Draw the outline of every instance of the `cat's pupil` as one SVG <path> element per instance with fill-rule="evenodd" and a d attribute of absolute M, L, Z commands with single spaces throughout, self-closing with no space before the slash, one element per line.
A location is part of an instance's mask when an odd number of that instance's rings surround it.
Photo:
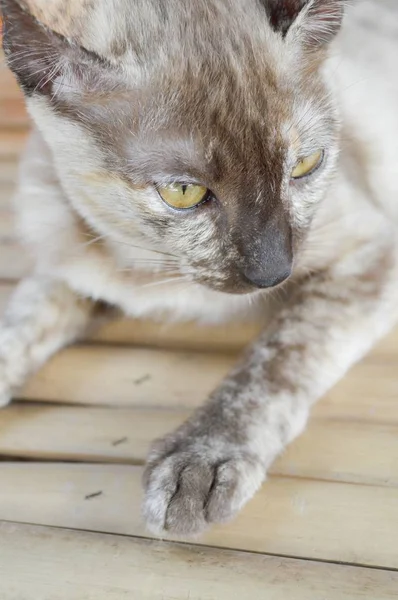
<path fill-rule="evenodd" d="M 186 191 L 188 186 L 186 185 L 182 185 L 181 187 L 183 195 L 185 195 Z"/>

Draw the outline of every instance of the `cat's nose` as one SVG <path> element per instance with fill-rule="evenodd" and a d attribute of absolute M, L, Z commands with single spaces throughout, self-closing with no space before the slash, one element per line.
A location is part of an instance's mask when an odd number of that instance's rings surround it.
<path fill-rule="evenodd" d="M 262 289 L 271 288 L 277 286 L 290 277 L 292 271 L 291 264 L 281 264 L 275 269 L 251 268 L 243 269 L 242 274 L 248 283 L 257 288 Z"/>
<path fill-rule="evenodd" d="M 279 212 L 268 219 L 265 224 L 258 226 L 257 230 L 247 227 L 240 239 L 239 249 L 240 253 L 240 275 L 244 282 L 261 289 L 273 287 L 283 282 L 291 275 L 293 266 L 293 254 L 291 229 L 288 222 L 283 213 Z"/>

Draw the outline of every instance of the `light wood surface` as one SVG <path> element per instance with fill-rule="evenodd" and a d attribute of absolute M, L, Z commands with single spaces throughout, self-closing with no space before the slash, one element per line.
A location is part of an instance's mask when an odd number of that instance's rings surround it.
<path fill-rule="evenodd" d="M 141 539 L 24 525 L 4 522 L 0 527 L 0 578 L 4 583 L 4 597 L 17 599 L 33 598 L 32 589 L 36 592 L 35 600 L 118 600 L 125 599 L 166 600 L 230 600 L 235 597 L 241 600 L 344 600 L 354 598 L 365 600 L 395 600 L 398 583 L 398 574 L 385 571 L 291 559 L 210 548 L 201 549 L 195 546 L 151 541 Z"/>
<path fill-rule="evenodd" d="M 57 406 L 40 404 L 28 405 L 15 403 L 2 411 L 0 422 L 0 455 L 11 457 L 22 457 L 36 459 L 140 464 L 144 462 L 151 442 L 181 424 L 190 412 L 185 410 L 123 409 L 114 408 Z M 304 435 L 294 442 L 272 467 L 270 473 L 286 476 L 394 487 L 398 487 L 398 426 L 328 419 L 314 418 Z"/>
<path fill-rule="evenodd" d="M 18 401 L 0 412 L 0 600 L 147 600 L 225 600 L 236 597 L 249 600 L 385 600 L 398 597 L 398 331 L 393 332 L 315 407 L 308 429 L 273 466 L 266 485 L 233 523 L 209 531 L 204 537 L 182 544 L 174 540 L 154 541 L 141 520 L 141 480 L 144 461 L 151 440 L 176 427 L 208 394 L 235 362 L 241 349 L 257 335 L 261 325 L 250 323 L 237 327 L 160 326 L 156 324 L 121 319 L 100 329 L 79 346 L 62 351 L 18 392 Z M 6 69 L 0 67 L 0 316 L 19 280 L 30 268 L 30 258 L 18 243 L 14 228 L 11 198 L 17 175 L 17 159 L 27 138 L 27 117 L 13 78 Z"/>
<path fill-rule="evenodd" d="M 271 476 L 267 483 L 232 523 L 212 528 L 194 543 L 289 556 L 336 561 L 391 568 L 396 568 L 396 530 L 394 526 L 398 521 L 398 488 L 340 483 L 306 479 Z M 0 517 L 5 520 L 136 536 L 149 536 L 142 521 L 140 512 L 142 468 L 126 465 L 47 463 L 4 463 L 0 464 L 1 493 L 0 498 Z"/>

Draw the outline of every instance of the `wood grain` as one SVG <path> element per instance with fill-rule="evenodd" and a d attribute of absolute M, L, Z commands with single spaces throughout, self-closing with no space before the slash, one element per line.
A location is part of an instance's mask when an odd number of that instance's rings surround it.
<path fill-rule="evenodd" d="M 4 131 L 20 129 L 25 131 L 29 125 L 29 121 L 25 109 L 25 104 L 23 98 L 18 95 L 15 97 L 11 95 L 8 97 L 0 96 L 0 126 Z"/>
<path fill-rule="evenodd" d="M 135 464 L 144 463 L 151 442 L 181 424 L 190 415 L 188 411 L 175 410 L 127 409 L 37 405 L 14 404 L 0 412 L 0 456 L 53 460 L 128 463 Z M 314 419 L 304 434 L 290 446 L 284 454 L 272 467 L 270 473 L 278 475 L 385 486 L 398 486 L 398 426 L 319 419 Z"/>
<path fill-rule="evenodd" d="M 2 600 L 118 600 L 124 598 L 138 600 L 228 600 L 235 598 L 242 600 L 349 600 L 395 600 L 398 586 L 398 574 L 393 572 L 283 558 L 209 548 L 203 549 L 190 545 L 134 539 L 119 536 L 64 530 L 2 522 L 0 526 L 0 590 Z"/>
<path fill-rule="evenodd" d="M 19 396 L 28 399 L 96 405 L 172 407 L 191 407 L 200 404 L 221 380 L 235 361 L 235 357 L 226 355 L 189 352 L 179 352 L 115 347 L 110 351 L 108 347 L 100 346 L 82 346 L 69 349 L 59 354 L 53 359 L 29 382 Z"/>
<path fill-rule="evenodd" d="M 124 347 L 88 346 L 81 345 L 61 352 L 33 377 L 18 395 L 21 399 L 79 404 L 148 407 L 192 408 L 201 404 L 236 361 L 236 356 L 225 354 L 161 351 Z M 390 424 L 398 425 L 398 384 L 395 361 L 383 362 L 367 359 L 359 364 L 315 406 L 313 416 Z"/>
<path fill-rule="evenodd" d="M 17 101 L 22 98 L 22 94 L 19 88 L 14 75 L 5 65 L 1 50 L 0 51 L 0 99 L 11 99 Z M 4 124 L 1 124 L 2 129 Z"/>
<path fill-rule="evenodd" d="M 21 153 L 25 146 L 27 138 L 27 130 L 8 130 L 0 129 L 0 160 L 8 160 L 12 159 L 16 160 Z"/>
<path fill-rule="evenodd" d="M 396 546 L 398 531 L 398 488 L 272 477 L 262 489 L 232 523 L 212 529 L 194 543 L 296 557 L 303 557 L 398 569 Z M 0 498 L 0 520 L 4 520 L 137 536 L 150 537 L 141 520 L 141 467 L 119 465 L 6 463 L 0 464 L 1 493 Z"/>

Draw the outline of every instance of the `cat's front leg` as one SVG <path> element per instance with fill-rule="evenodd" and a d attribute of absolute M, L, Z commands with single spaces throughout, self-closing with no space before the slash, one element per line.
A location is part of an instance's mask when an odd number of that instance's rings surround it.
<path fill-rule="evenodd" d="M 33 276 L 20 283 L 11 299 L 4 316 L 0 321 L 0 406 L 6 405 L 10 400 L 13 392 L 23 384 L 28 376 L 49 359 L 52 354 L 81 336 L 91 321 L 96 311 L 96 304 L 90 300 L 79 297 L 64 283 L 45 276 Z"/>
<path fill-rule="evenodd" d="M 206 404 L 175 432 L 155 444 L 150 454 L 145 476 L 144 512 L 149 528 L 157 533 L 169 532 L 180 535 L 199 533 L 211 523 L 229 520 L 248 501 L 264 480 L 268 467 L 289 442 L 303 430 L 312 403 L 319 399 L 392 325 L 397 317 L 398 293 L 395 251 L 391 248 L 375 252 L 370 260 L 367 252 L 348 257 L 329 271 L 304 281 L 295 300 L 282 311 L 269 330 L 251 348 L 246 358 L 225 381 Z"/>

